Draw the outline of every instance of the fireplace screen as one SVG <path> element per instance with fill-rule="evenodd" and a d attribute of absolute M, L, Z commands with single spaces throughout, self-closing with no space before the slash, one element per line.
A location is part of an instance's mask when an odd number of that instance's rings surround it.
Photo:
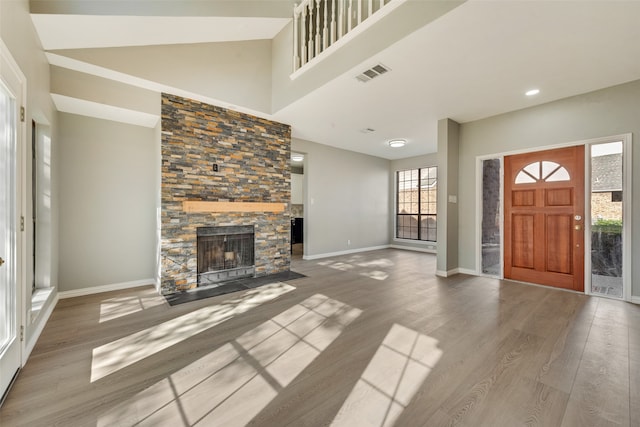
<path fill-rule="evenodd" d="M 253 277 L 255 272 L 254 261 L 254 226 L 225 226 L 221 227 L 201 227 L 197 229 L 197 252 L 198 286 L 218 283 L 227 280 L 244 277 Z"/>

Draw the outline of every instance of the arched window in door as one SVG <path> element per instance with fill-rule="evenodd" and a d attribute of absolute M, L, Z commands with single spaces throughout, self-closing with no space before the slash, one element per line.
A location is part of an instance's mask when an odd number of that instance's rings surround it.
<path fill-rule="evenodd" d="M 570 181 L 570 175 L 566 168 L 556 162 L 548 161 L 538 161 L 529 164 L 520 170 L 515 179 L 515 184 L 521 184 L 541 182 L 549 182 Z"/>

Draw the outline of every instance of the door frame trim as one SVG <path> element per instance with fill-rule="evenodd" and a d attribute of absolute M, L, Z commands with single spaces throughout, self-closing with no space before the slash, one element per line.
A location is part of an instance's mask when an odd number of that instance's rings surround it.
<path fill-rule="evenodd" d="M 475 225 L 476 233 L 475 237 L 476 257 L 475 275 L 495 277 L 504 280 L 504 208 L 500 212 L 500 251 L 501 263 L 499 276 L 482 274 L 482 160 L 499 159 L 501 167 L 500 198 L 504 201 L 504 157 L 508 156 L 582 145 L 587 149 L 593 144 L 619 141 L 623 141 L 623 218 L 627 219 L 623 224 L 623 301 L 632 301 L 631 264 L 631 248 L 632 235 L 631 225 L 633 197 L 632 190 L 632 132 L 608 136 L 514 150 L 476 156 L 476 202 Z M 590 241 L 587 237 L 591 231 L 591 223 L 590 200 L 586 197 L 591 191 L 590 150 L 589 155 L 585 152 L 585 224 L 584 289 L 584 295 L 606 296 L 591 293 L 591 279 L 590 272 L 591 268 L 590 247 Z"/>
<path fill-rule="evenodd" d="M 20 217 L 26 217 L 27 208 L 26 187 L 26 166 L 27 150 L 26 144 L 27 138 L 27 122 L 29 122 L 27 115 L 27 79 L 4 42 L 0 37 L 0 54 L 9 66 L 11 72 L 17 76 L 21 86 L 21 107 L 25 107 L 25 120 L 18 123 L 18 128 L 16 158 L 16 202 L 18 221 L 20 221 Z M 18 230 L 16 238 L 16 252 L 18 256 L 16 271 L 16 285 L 18 318 L 19 322 L 18 329 L 18 339 L 20 339 L 20 327 L 23 327 L 23 337 L 19 345 L 20 350 L 21 368 L 26 364 L 26 339 L 28 322 L 26 317 L 29 310 L 26 294 L 26 278 L 27 274 L 26 257 L 27 253 L 26 228 L 25 223 L 25 231 Z"/>

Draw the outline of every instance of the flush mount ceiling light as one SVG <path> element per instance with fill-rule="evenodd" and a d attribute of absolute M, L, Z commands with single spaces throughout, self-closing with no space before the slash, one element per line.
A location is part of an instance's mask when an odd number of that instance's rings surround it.
<path fill-rule="evenodd" d="M 300 162 L 303 161 L 304 157 L 302 154 L 299 154 L 295 153 L 291 155 L 291 160 L 296 162 Z"/>
<path fill-rule="evenodd" d="M 388 142 L 389 146 L 393 148 L 398 148 L 402 147 L 406 144 L 406 140 L 402 139 L 393 139 Z"/>
<path fill-rule="evenodd" d="M 532 89 L 525 92 L 526 97 L 527 96 L 532 96 L 536 95 L 541 91 L 538 89 Z"/>

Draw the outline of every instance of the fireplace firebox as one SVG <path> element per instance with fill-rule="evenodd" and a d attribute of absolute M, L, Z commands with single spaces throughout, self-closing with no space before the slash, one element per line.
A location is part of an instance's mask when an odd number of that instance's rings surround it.
<path fill-rule="evenodd" d="M 197 228 L 197 260 L 198 286 L 214 285 L 228 280 L 247 277 L 254 277 L 255 271 L 254 226 L 227 226 L 201 227 Z"/>

